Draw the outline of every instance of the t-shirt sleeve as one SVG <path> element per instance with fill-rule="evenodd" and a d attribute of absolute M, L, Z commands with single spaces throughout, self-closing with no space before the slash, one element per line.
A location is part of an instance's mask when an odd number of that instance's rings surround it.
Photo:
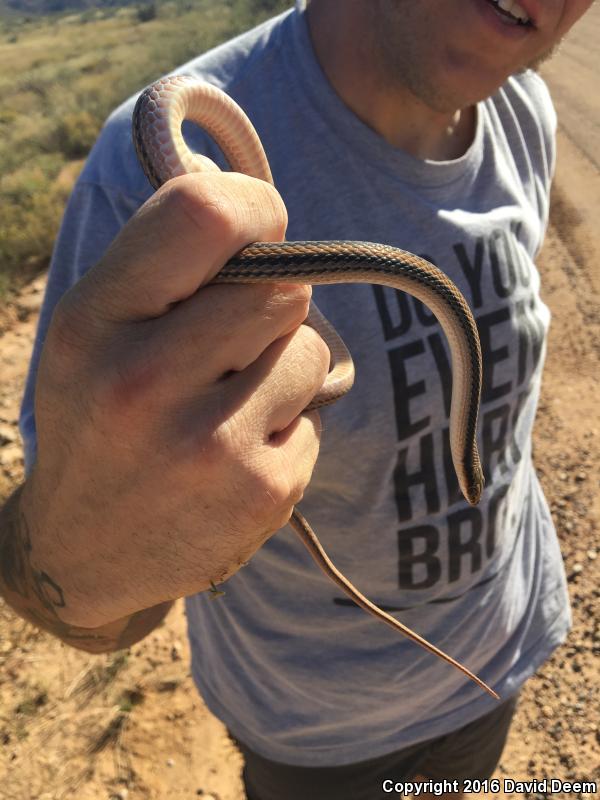
<path fill-rule="evenodd" d="M 556 143 L 557 117 L 548 86 L 538 73 L 531 69 L 512 81 L 515 88 L 514 102 L 516 107 L 520 109 L 527 145 L 531 159 L 537 193 L 539 212 L 545 230 L 548 224 L 550 207 L 550 192 L 556 164 Z"/>
<path fill-rule="evenodd" d="M 87 270 L 100 260 L 107 248 L 128 220 L 142 203 L 141 199 L 128 196 L 118 189 L 113 189 L 91 182 L 79 180 L 68 202 L 52 257 L 45 296 L 41 311 L 21 409 L 19 424 L 24 446 L 25 467 L 26 473 L 30 471 L 36 457 L 36 429 L 34 411 L 34 392 L 38 366 L 42 349 L 55 306 L 63 295 L 84 275 Z"/>
<path fill-rule="evenodd" d="M 532 71 L 528 73 L 530 81 L 530 89 L 538 117 L 540 126 L 546 175 L 548 182 L 548 190 L 553 177 L 556 164 L 556 146 L 557 116 L 548 86 L 538 73 Z"/>

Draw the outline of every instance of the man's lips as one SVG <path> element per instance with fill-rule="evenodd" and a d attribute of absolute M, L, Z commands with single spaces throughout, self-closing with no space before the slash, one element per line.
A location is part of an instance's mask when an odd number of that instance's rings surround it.
<path fill-rule="evenodd" d="M 526 12 L 516 0 L 491 0 L 492 5 L 494 6 L 498 14 L 510 24 L 525 25 L 529 25 L 529 18 Z"/>
<path fill-rule="evenodd" d="M 538 27 L 538 17 L 540 12 L 538 2 L 538 0 L 488 0 L 493 5 L 498 6 L 500 12 L 506 12 L 508 16 L 521 19 L 526 18 L 528 27 Z"/>
<path fill-rule="evenodd" d="M 487 26 L 492 28 L 496 35 L 502 36 L 507 42 L 512 41 L 518 42 L 527 37 L 536 30 L 535 25 L 532 20 L 525 23 L 520 22 L 511 14 L 499 8 L 498 0 L 473 0 L 476 7 L 478 7 L 480 14 L 487 23 Z M 520 4 L 520 8 L 524 10 L 524 5 Z"/>
<path fill-rule="evenodd" d="M 519 0 L 519 4 L 525 11 L 533 27 L 538 28 L 539 26 L 539 17 L 541 12 L 539 0 Z"/>

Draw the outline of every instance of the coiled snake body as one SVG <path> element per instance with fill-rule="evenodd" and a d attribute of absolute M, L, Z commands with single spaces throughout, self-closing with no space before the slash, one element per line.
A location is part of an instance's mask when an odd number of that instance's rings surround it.
<path fill-rule="evenodd" d="M 453 462 L 463 494 L 470 504 L 478 503 L 483 487 L 483 478 L 476 442 L 476 431 L 481 382 L 481 352 L 476 326 L 467 304 L 460 292 L 441 270 L 418 256 L 387 245 L 345 241 L 257 243 L 245 248 L 226 264 L 214 279 L 213 283 L 258 283 L 262 282 L 326 284 L 345 282 L 376 283 L 404 291 L 418 298 L 435 314 L 449 342 L 452 357 L 453 379 L 450 421 L 450 441 Z M 181 125 L 184 119 L 190 119 L 207 131 L 221 148 L 232 170 L 273 183 L 267 159 L 257 134 L 247 117 L 235 102 L 216 87 L 189 76 L 166 77 L 147 88 L 138 99 L 133 116 L 133 138 L 141 164 L 154 189 L 178 175 L 206 170 L 208 158 L 191 152 L 183 140 Z M 377 618 L 460 670 L 495 698 L 497 694 L 469 670 L 368 600 L 334 566 L 324 551 L 317 537 L 297 508 L 293 510 L 290 524 L 319 566 L 354 602 Z M 334 402 L 351 388 L 354 376 L 353 362 L 342 340 L 312 302 L 307 322 L 321 334 L 331 350 L 331 368 L 325 384 L 307 408 L 315 408 Z"/>

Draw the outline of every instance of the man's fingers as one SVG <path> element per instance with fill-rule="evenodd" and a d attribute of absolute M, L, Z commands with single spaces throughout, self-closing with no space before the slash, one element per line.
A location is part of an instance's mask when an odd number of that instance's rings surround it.
<path fill-rule="evenodd" d="M 79 282 L 73 302 L 85 301 L 99 321 L 116 322 L 139 321 L 159 317 L 196 292 L 198 288 L 211 280 L 228 259 L 249 243 L 257 241 L 279 241 L 283 239 L 287 222 L 285 207 L 277 191 L 265 182 L 235 173 L 210 173 L 183 176 L 170 181 L 158 190 L 123 229 L 102 260 Z"/>
<path fill-rule="evenodd" d="M 280 475 L 287 477 L 289 496 L 289 507 L 284 508 L 282 517 L 274 527 L 278 529 L 288 522 L 291 507 L 301 501 L 304 492 L 310 481 L 318 455 L 322 429 L 320 416 L 318 411 L 304 412 L 284 431 L 272 439 L 269 445 L 271 452 L 276 449 L 278 456 Z"/>
<path fill-rule="evenodd" d="M 273 341 L 292 332 L 303 322 L 308 312 L 310 288 L 305 286 L 264 284 L 249 285 L 215 285 L 207 287 L 182 303 L 161 319 L 147 323 L 148 332 L 143 338 L 144 359 L 147 365 L 155 362 L 158 371 L 160 365 L 168 364 L 168 379 L 170 386 L 164 386 L 167 395 L 171 389 L 178 395 L 195 393 L 203 385 L 216 381 L 231 372 L 240 372 L 257 360 Z M 204 353 L 203 359 L 199 358 L 199 351 Z"/>
<path fill-rule="evenodd" d="M 239 407 L 232 416 L 234 426 L 236 417 L 243 419 L 246 426 L 249 418 L 256 419 L 258 423 L 252 428 L 256 436 L 262 436 L 265 442 L 277 440 L 304 410 L 323 385 L 327 375 L 330 359 L 330 354 L 326 344 L 314 330 L 302 324 L 295 332 L 272 343 L 253 364 L 240 373 L 231 375 L 228 379 L 230 393 L 238 399 Z"/>

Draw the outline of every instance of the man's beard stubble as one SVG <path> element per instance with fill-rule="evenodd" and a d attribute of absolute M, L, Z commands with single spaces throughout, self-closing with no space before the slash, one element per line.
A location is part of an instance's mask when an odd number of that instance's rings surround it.
<path fill-rule="evenodd" d="M 446 113 L 472 105 L 485 97 L 460 102 L 458 98 L 448 96 L 435 77 L 419 55 L 427 52 L 425 37 L 423 47 L 413 33 L 406 34 L 406 27 L 403 23 L 415 9 L 414 0 L 367 0 L 374 5 L 371 18 L 374 22 L 370 32 L 370 44 L 373 61 L 377 66 L 378 76 L 381 86 L 392 92 L 396 89 L 407 90 L 425 104 L 437 112 Z M 559 51 L 563 41 L 562 39 L 522 67 L 514 70 L 513 74 L 522 74 L 530 69 L 536 71 Z M 491 96 L 500 87 L 498 86 L 486 96 Z"/>
<path fill-rule="evenodd" d="M 564 39 L 562 39 L 550 48 L 535 59 L 526 67 L 519 72 L 523 73 L 527 69 L 531 69 L 537 72 L 542 65 L 553 58 L 559 51 L 563 43 Z"/>

